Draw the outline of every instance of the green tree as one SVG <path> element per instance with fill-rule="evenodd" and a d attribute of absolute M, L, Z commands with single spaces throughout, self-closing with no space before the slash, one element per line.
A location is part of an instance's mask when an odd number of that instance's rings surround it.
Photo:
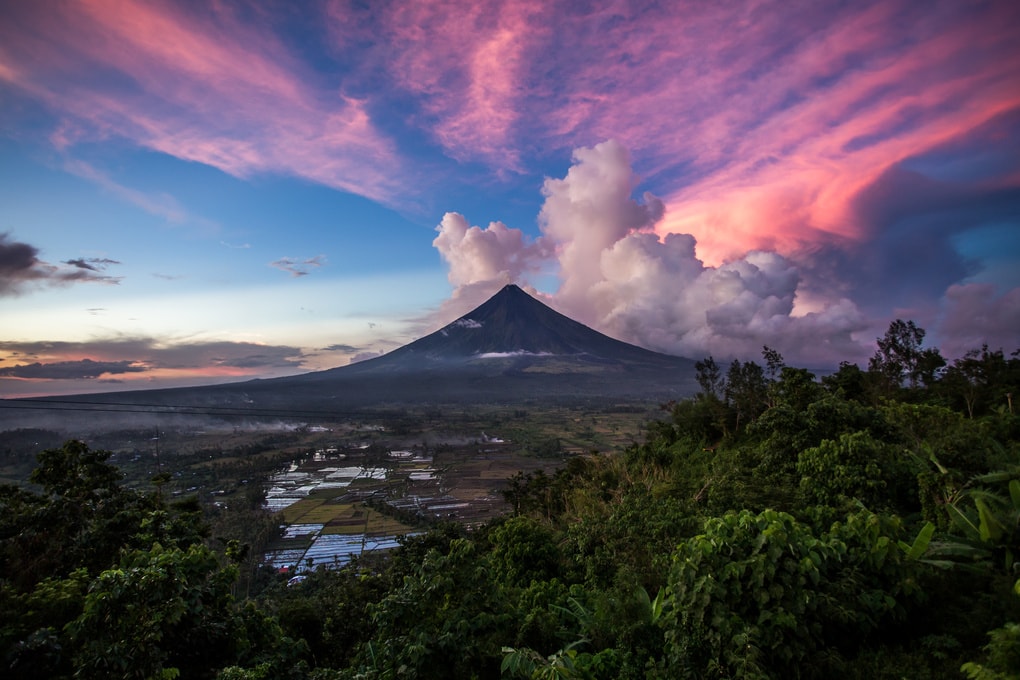
<path fill-rule="evenodd" d="M 226 665 L 234 659 L 235 630 L 230 608 L 230 587 L 236 576 L 235 568 L 220 569 L 215 553 L 197 544 L 185 549 L 165 549 L 157 544 L 149 550 L 126 553 L 118 568 L 105 571 L 89 586 L 82 613 L 69 627 L 77 678 L 133 678 L 176 677 L 175 672 L 187 677 L 199 677 L 210 669 Z"/>
<path fill-rule="evenodd" d="M 810 502 L 837 507 L 852 508 L 855 502 L 862 502 L 869 508 L 902 511 L 916 510 L 917 496 L 915 478 L 916 474 L 902 457 L 898 456 L 894 448 L 877 440 L 865 430 L 841 435 L 836 440 L 825 439 L 817 446 L 804 450 L 799 456 L 796 469 L 801 476 L 801 491 Z"/>
<path fill-rule="evenodd" d="M 488 557 L 478 544 L 468 539 L 453 539 L 446 552 L 431 548 L 390 592 L 377 603 L 369 606 L 369 615 L 376 632 L 374 638 L 361 646 L 352 668 L 357 677 L 459 678 L 497 675 L 503 642 L 514 638 L 513 600 L 499 582 L 492 578 Z"/>
<path fill-rule="evenodd" d="M 706 358 L 695 363 L 696 379 L 701 389 L 701 396 L 708 398 L 721 399 L 724 385 L 724 381 L 721 370 L 712 356 Z"/>
<path fill-rule="evenodd" d="M 746 678 L 821 676 L 832 671 L 833 652 L 861 644 L 872 630 L 901 606 L 898 597 L 908 594 L 910 581 L 895 542 L 895 529 L 870 513 L 850 516 L 846 524 L 834 525 L 830 531 L 817 533 L 787 514 L 768 510 L 758 514 L 746 511 L 706 520 L 703 533 L 682 543 L 674 554 L 669 583 L 674 607 L 663 616 L 666 633 L 666 654 L 674 677 L 723 677 Z"/>
<path fill-rule="evenodd" d="M 526 586 L 533 580 L 549 580 L 558 576 L 560 568 L 560 554 L 551 531 L 535 519 L 525 516 L 516 516 L 490 529 L 488 537 L 492 545 L 490 560 L 494 577 L 502 582 L 518 586 Z"/>
<path fill-rule="evenodd" d="M 739 431 L 742 426 L 753 420 L 764 411 L 768 404 L 768 384 L 761 366 L 753 362 L 740 362 L 734 359 L 726 375 L 725 392 L 725 398 L 735 417 L 734 429 Z"/>
<path fill-rule="evenodd" d="M 839 364 L 839 370 L 834 373 L 821 378 L 822 385 L 833 394 L 838 394 L 847 400 L 864 401 L 867 396 L 869 387 L 866 373 L 855 363 L 844 361 Z"/>
<path fill-rule="evenodd" d="M 61 448 L 42 451 L 30 479 L 44 488 L 39 494 L 9 486 L 0 487 L 0 604 L 4 610 L 0 630 L 0 655 L 15 677 L 147 678 L 158 677 L 210 677 L 219 666 L 251 660 L 268 650 L 274 655 L 281 636 L 268 619 L 238 612 L 230 594 L 236 575 L 235 567 L 221 568 L 215 554 L 201 542 L 208 535 L 200 508 L 192 498 L 166 505 L 158 495 L 122 488 L 120 471 L 108 463 L 109 452 L 91 450 L 81 441 L 69 441 Z"/>
<path fill-rule="evenodd" d="M 1001 408 L 1011 413 L 1013 392 L 1020 386 L 1020 361 L 1013 359 L 1007 360 L 1002 349 L 991 351 L 986 343 L 981 349 L 968 351 L 964 356 L 956 359 L 946 371 L 942 381 L 944 390 L 950 398 L 952 403 L 963 403 L 969 417 L 987 413 L 994 408 Z"/>
<path fill-rule="evenodd" d="M 937 349 L 922 349 L 921 345 L 925 336 L 925 331 L 917 326 L 914 322 L 897 319 L 890 324 L 885 336 L 876 340 L 878 349 L 869 362 L 869 371 L 881 377 L 887 391 L 899 388 L 906 379 L 911 388 L 915 388 L 919 385 L 932 385 L 946 363 Z"/>

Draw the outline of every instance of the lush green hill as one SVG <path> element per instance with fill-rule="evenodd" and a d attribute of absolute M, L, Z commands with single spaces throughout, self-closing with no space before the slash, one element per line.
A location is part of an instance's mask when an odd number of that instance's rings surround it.
<path fill-rule="evenodd" d="M 162 496 L 124 490 L 104 456 L 74 442 L 42 453 L 34 477 L 42 492 L 0 488 L 0 648 L 7 677 L 478 678 L 1014 678 L 1020 673 L 1020 607 L 1016 558 L 1020 553 L 1020 421 L 1011 401 L 1020 385 L 1020 358 L 984 348 L 947 366 L 935 350 L 923 350 L 915 344 L 883 343 L 866 371 L 848 364 L 820 381 L 767 349 L 764 368 L 751 361 L 718 368 L 710 358 L 698 363 L 699 394 L 667 405 L 642 442 L 610 455 L 576 456 L 554 474 L 535 473 L 512 478 L 505 495 L 514 512 L 468 534 L 461 526 L 439 526 L 408 540 L 386 560 L 315 573 L 298 584 L 267 574 L 268 585 L 246 602 L 230 590 L 244 545 L 211 543 L 193 505 L 168 505 Z"/>

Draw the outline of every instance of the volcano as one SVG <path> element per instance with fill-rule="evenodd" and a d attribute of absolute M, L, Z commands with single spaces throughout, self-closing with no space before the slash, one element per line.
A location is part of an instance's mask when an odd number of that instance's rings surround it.
<path fill-rule="evenodd" d="M 657 353 L 607 336 L 557 312 L 511 283 L 483 304 L 437 331 L 379 357 L 343 367 L 297 376 L 259 381 L 258 392 L 269 386 L 286 391 L 302 387 L 319 394 L 330 386 L 335 387 L 329 398 L 349 403 L 356 391 L 362 399 L 410 403 L 478 401 L 501 402 L 586 398 L 658 400 L 688 396 L 696 390 L 693 360 Z"/>
<path fill-rule="evenodd" d="M 498 359 L 506 359 L 519 368 L 550 363 L 603 364 L 636 364 L 676 365 L 677 358 L 650 351 L 609 337 L 562 315 L 512 284 L 506 286 L 482 305 L 439 330 L 381 357 L 348 367 L 326 371 L 323 375 L 353 369 L 415 371 L 430 366 L 448 369 L 457 365 L 481 367 Z"/>

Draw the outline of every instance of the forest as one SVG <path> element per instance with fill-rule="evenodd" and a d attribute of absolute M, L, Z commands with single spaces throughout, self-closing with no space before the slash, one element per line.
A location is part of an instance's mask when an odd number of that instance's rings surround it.
<path fill-rule="evenodd" d="M 6 678 L 271 679 L 652 678 L 1017 678 L 1020 672 L 1020 424 L 1013 402 L 1020 386 L 1020 353 L 982 347 L 950 362 L 924 343 L 924 331 L 911 321 L 893 321 L 865 369 L 849 362 L 820 378 L 765 346 L 761 361 L 697 362 L 698 395 L 663 406 L 640 441 L 621 451 L 568 457 L 554 473 L 517 474 L 504 492 L 512 512 L 471 531 L 457 524 L 433 524 L 382 559 L 357 560 L 343 569 L 321 569 L 298 581 L 269 572 L 252 579 L 241 574 L 253 546 L 216 528 L 193 498 L 166 494 L 160 479 L 144 488 L 128 487 L 107 453 L 74 440 L 38 453 L 30 486 L 0 485 L 0 661 Z"/>

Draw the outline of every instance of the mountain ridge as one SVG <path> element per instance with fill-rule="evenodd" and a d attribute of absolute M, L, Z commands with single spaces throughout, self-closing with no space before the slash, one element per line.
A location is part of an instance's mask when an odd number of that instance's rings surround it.
<path fill-rule="evenodd" d="M 397 405 L 565 403 L 582 401 L 659 403 L 688 396 L 696 391 L 694 360 L 662 354 L 606 336 L 556 311 L 511 283 L 469 313 L 440 329 L 381 356 L 353 364 L 304 374 L 208 386 L 91 394 L 88 400 L 103 403 L 133 401 L 196 408 L 203 407 L 256 409 L 351 411 Z"/>

